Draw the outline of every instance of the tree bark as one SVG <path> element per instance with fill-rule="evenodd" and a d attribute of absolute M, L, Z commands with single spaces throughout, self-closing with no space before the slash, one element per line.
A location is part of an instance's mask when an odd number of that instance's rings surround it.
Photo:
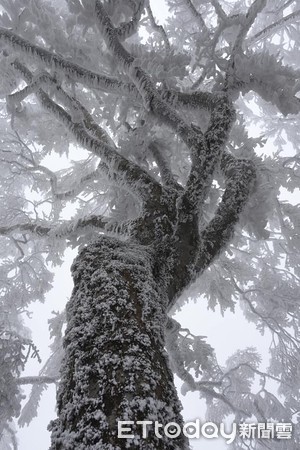
<path fill-rule="evenodd" d="M 164 331 L 166 320 L 167 296 L 161 290 L 154 274 L 154 257 L 150 246 L 143 246 L 131 241 L 123 242 L 116 239 L 102 236 L 97 242 L 90 244 L 82 250 L 72 266 L 74 289 L 67 307 L 67 327 L 65 339 L 65 357 L 61 372 L 61 381 L 57 397 L 58 418 L 49 425 L 52 432 L 52 441 L 51 450 L 84 449 L 118 450 L 131 448 L 153 450 L 166 449 L 171 450 L 189 448 L 182 433 L 176 438 L 167 437 L 160 427 L 160 439 L 154 432 L 154 423 L 148 427 L 149 432 L 147 438 L 143 438 L 143 425 L 136 425 L 136 421 L 156 421 L 164 425 L 174 421 L 182 427 L 181 405 L 178 399 L 167 357 L 164 348 Z M 133 421 L 130 432 L 134 437 L 118 438 L 118 421 Z"/>

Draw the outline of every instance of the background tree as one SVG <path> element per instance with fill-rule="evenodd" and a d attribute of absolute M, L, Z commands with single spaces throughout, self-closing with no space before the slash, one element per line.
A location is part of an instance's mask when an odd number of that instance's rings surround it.
<path fill-rule="evenodd" d="M 17 448 L 12 419 L 17 416 L 21 424 L 28 422 L 46 383 L 60 381 L 57 403 L 58 419 L 51 423 L 53 449 L 122 448 L 175 449 L 189 446 L 181 434 L 177 439 L 158 438 L 151 432 L 146 441 L 140 438 L 141 430 L 137 427 L 134 439 L 118 440 L 116 420 L 153 420 L 182 423 L 171 368 L 184 382 L 183 391 L 198 391 L 207 403 L 207 419 L 222 422 L 229 417 L 238 423 L 245 420 L 294 422 L 293 439 L 267 441 L 235 439 L 233 449 L 299 448 L 299 268 L 296 261 L 299 244 L 299 209 L 281 198 L 283 192 L 293 192 L 298 185 L 299 169 L 297 116 L 300 110 L 299 89 L 299 12 L 296 1 L 286 0 L 223 1 L 168 0 L 169 16 L 164 26 L 158 24 L 148 1 L 134 0 L 79 1 L 1 0 L 0 34 L 1 52 L 1 223 L 0 400 L 0 430 L 3 448 Z M 260 356 L 254 348 L 237 352 L 221 367 L 211 346 L 202 336 L 193 336 L 169 316 L 188 298 L 183 291 L 193 283 L 188 297 L 204 295 L 210 309 L 233 310 L 238 301 L 248 321 L 253 321 L 261 333 L 271 332 L 270 363 L 266 372 L 260 368 Z M 65 312 L 50 319 L 54 353 L 39 376 L 26 378 L 21 374 L 29 354 L 39 355 L 22 320 L 32 301 L 41 301 L 51 286 L 53 268 L 62 263 L 67 245 L 81 250 L 72 267 L 74 290 Z M 29 401 L 21 413 L 21 384 L 34 384 Z M 62 329 L 66 319 L 64 357 L 59 375 Z M 56 157 L 57 170 L 50 170 L 50 160 Z"/>

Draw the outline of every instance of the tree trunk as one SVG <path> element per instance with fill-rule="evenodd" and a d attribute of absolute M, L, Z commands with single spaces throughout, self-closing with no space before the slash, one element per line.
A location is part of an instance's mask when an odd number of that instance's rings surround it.
<path fill-rule="evenodd" d="M 181 434 L 176 438 L 170 438 L 163 432 L 163 428 L 159 429 L 160 439 L 154 431 L 154 423 L 146 427 L 149 431 L 147 438 L 143 438 L 143 425 L 136 425 L 136 421 L 156 421 L 163 425 L 173 421 L 182 427 L 181 408 L 173 382 L 173 378 L 164 349 L 164 330 L 167 316 L 165 311 L 167 302 L 166 295 L 161 291 L 153 273 L 154 259 L 150 248 L 131 242 L 122 242 L 116 239 L 102 236 L 96 243 L 92 243 L 82 250 L 72 266 L 74 285 L 72 296 L 67 306 L 67 327 L 65 339 L 65 357 L 61 373 L 61 382 L 57 398 L 58 418 L 49 425 L 52 432 L 52 450 L 67 449 L 108 449 L 112 450 L 133 448 L 150 450 L 187 448 L 186 440 Z M 131 425 L 122 425 L 133 430 L 125 432 L 125 427 L 122 433 L 135 435 L 127 438 L 118 437 L 118 421 L 134 421 Z"/>

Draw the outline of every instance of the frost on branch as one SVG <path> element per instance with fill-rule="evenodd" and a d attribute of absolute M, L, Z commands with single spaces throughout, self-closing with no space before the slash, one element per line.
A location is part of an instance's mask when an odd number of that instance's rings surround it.
<path fill-rule="evenodd" d="M 7 423 L 20 414 L 21 405 L 20 404 L 23 397 L 22 393 L 18 385 L 17 379 L 24 367 L 29 356 L 38 358 L 39 362 L 40 359 L 37 348 L 32 343 L 29 339 L 26 339 L 14 332 L 4 328 L 4 324 L 0 323 L 0 397 L 0 437 Z"/>
<path fill-rule="evenodd" d="M 261 53 L 249 53 L 246 55 L 235 55 L 235 74 L 237 81 L 242 83 L 242 92 L 246 92 L 252 89 L 260 95 L 265 101 L 273 103 L 283 115 L 294 114 L 298 114 L 300 110 L 300 100 L 296 95 L 300 88 L 299 82 L 300 78 L 300 70 L 297 71 L 290 67 L 283 65 L 278 56 L 273 55 L 266 51 Z"/>
<path fill-rule="evenodd" d="M 37 377 L 23 377 L 19 379 L 19 383 L 25 384 L 32 384 L 31 391 L 18 419 L 18 425 L 22 427 L 29 425 L 33 418 L 38 416 L 39 403 L 41 399 L 43 392 L 47 387 L 47 383 L 57 383 L 59 379 L 59 372 L 63 356 L 62 339 L 62 328 L 65 323 L 65 310 L 61 313 L 57 313 L 53 312 L 53 317 L 48 321 L 49 323 L 50 337 L 54 339 L 51 345 L 52 354 L 46 362 Z"/>
<path fill-rule="evenodd" d="M 124 84 L 116 79 L 111 78 L 98 74 L 76 64 L 68 61 L 53 53 L 22 38 L 8 30 L 0 27 L 0 40 L 13 48 L 11 49 L 19 50 L 34 60 L 56 69 L 58 71 L 70 77 L 71 80 L 80 82 L 92 88 L 98 89 L 102 89 L 109 92 L 121 92 L 121 91 L 134 94 L 134 88 L 130 85 Z"/>
<path fill-rule="evenodd" d="M 0 98 L 2 98 L 6 96 L 12 92 L 17 86 L 19 81 L 11 65 L 12 60 L 10 58 L 6 57 L 1 54 L 0 63 Z"/>

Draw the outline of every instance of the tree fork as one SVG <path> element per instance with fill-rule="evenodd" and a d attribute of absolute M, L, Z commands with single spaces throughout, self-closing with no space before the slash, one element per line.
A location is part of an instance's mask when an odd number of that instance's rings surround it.
<path fill-rule="evenodd" d="M 49 425 L 52 432 L 52 441 L 51 450 L 84 449 L 120 450 L 128 448 L 155 450 L 181 450 L 189 447 L 183 435 L 174 439 L 166 437 L 160 427 L 161 439 L 154 434 L 154 425 L 148 427 L 149 431 L 147 438 L 143 439 L 143 427 L 134 423 L 138 421 L 157 421 L 164 425 L 174 421 L 182 427 L 181 407 L 173 381 L 173 377 L 164 348 L 164 330 L 167 318 L 166 314 L 167 300 L 166 295 L 161 291 L 153 273 L 154 259 L 151 250 L 147 247 L 131 242 L 123 242 L 116 239 L 102 236 L 97 242 L 90 244 L 82 250 L 73 263 L 72 270 L 74 281 L 74 289 L 67 307 L 67 327 L 64 344 L 65 348 L 65 357 L 61 372 L 62 376 L 57 398 L 58 418 Z M 133 421 L 132 430 L 129 434 L 134 434 L 134 438 L 118 438 L 118 421 Z"/>

